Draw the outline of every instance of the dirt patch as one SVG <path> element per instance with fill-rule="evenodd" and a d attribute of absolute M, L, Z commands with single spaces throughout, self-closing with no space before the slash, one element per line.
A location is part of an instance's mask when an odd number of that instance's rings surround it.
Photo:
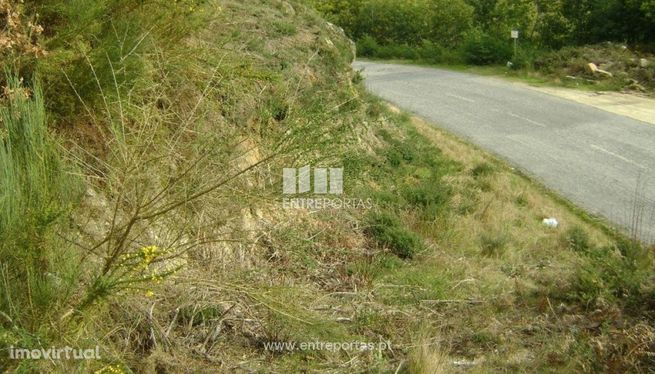
<path fill-rule="evenodd" d="M 601 109 L 609 112 L 629 117 L 644 122 L 651 124 L 655 124 L 655 99 L 644 97 L 634 94 L 611 92 L 589 92 L 571 89 L 555 87 L 540 87 L 525 85 L 529 88 L 555 96 L 564 98 Z"/>

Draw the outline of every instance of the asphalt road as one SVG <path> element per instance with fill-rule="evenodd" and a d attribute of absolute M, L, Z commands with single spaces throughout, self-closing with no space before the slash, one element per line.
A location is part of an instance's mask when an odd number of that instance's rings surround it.
<path fill-rule="evenodd" d="M 501 157 L 592 214 L 603 216 L 623 228 L 631 228 L 635 207 L 639 207 L 642 222 L 638 235 L 645 241 L 655 243 L 655 125 L 635 120 L 497 79 L 438 69 L 357 61 L 353 68 L 363 71 L 367 88 L 377 95 L 444 128 Z"/>

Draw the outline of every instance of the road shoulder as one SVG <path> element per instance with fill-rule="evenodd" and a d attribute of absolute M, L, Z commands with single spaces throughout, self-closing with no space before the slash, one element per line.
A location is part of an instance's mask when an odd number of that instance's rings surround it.
<path fill-rule="evenodd" d="M 513 83 L 529 88 L 533 90 L 560 97 L 583 104 L 595 107 L 602 110 L 616 114 L 632 118 L 643 122 L 655 125 L 655 100 L 629 93 L 610 92 L 606 91 L 600 92 L 591 92 L 565 88 L 536 86 L 523 83 Z"/>

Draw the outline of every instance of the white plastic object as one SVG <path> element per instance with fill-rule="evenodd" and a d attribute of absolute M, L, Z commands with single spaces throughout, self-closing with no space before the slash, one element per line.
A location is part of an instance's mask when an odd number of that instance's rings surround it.
<path fill-rule="evenodd" d="M 559 224 L 559 222 L 554 218 L 544 218 L 543 220 L 543 224 L 548 227 L 553 228 L 557 228 Z"/>

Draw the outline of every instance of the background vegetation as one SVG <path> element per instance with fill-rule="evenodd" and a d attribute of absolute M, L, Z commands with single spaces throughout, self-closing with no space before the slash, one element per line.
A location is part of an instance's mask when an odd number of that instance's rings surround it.
<path fill-rule="evenodd" d="M 555 1 L 527 0 L 512 1 L 498 0 L 455 0 L 451 1 L 433 0 L 408 1 L 376 0 L 329 0 L 312 2 L 328 19 L 343 27 L 347 34 L 357 42 L 359 56 L 372 58 L 417 60 L 429 63 L 443 64 L 504 65 L 510 61 L 512 69 L 537 70 L 546 75 L 562 78 L 575 74 L 584 83 L 586 79 L 599 79 L 590 72 L 586 72 L 585 66 L 592 62 L 613 73 L 616 77 L 604 87 L 618 89 L 637 84 L 652 90 L 655 65 L 651 61 L 649 66 L 640 66 L 640 58 L 652 59 L 650 54 L 655 50 L 655 4 L 648 0 L 583 0 L 559 0 Z M 519 30 L 520 36 L 517 53 L 514 53 L 510 31 L 514 29 Z"/>

